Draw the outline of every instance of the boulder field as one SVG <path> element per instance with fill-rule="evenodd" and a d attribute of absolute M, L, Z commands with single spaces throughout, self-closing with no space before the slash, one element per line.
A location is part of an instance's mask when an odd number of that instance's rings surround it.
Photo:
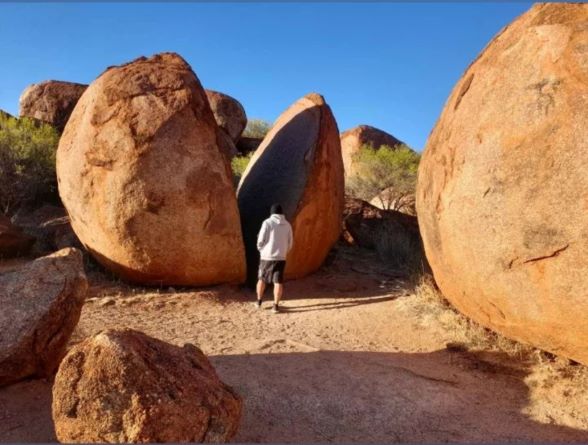
<path fill-rule="evenodd" d="M 239 216 L 229 163 L 220 146 L 221 136 L 204 90 L 190 66 L 176 53 L 162 53 L 149 58 L 142 57 L 124 65 L 109 68 L 90 85 L 76 106 L 64 130 L 57 153 L 57 173 L 60 196 L 68 212 L 73 230 L 86 248 L 104 265 L 127 280 L 144 284 L 199 285 L 243 282 L 245 275 L 245 258 Z"/>
<path fill-rule="evenodd" d="M 478 322 L 507 336 L 588 364 L 588 177 L 588 4 L 536 4 L 501 31 L 468 68 L 452 92 L 439 119 L 428 140 L 420 166 L 417 191 L 417 210 L 426 253 L 438 284 L 445 296 L 461 311 Z"/>
<path fill-rule="evenodd" d="M 344 199 L 344 176 L 340 142 L 337 125 L 329 106 L 320 95 L 313 93 L 298 100 L 280 116 L 255 153 L 241 179 L 237 194 L 247 258 L 248 280 L 250 284 L 255 281 L 259 259 L 259 254 L 256 247 L 256 237 L 263 220 L 268 217 L 271 205 L 278 202 L 282 205 L 286 216 L 292 225 L 294 236 L 294 245 L 288 257 L 285 274 L 287 278 L 297 278 L 307 275 L 320 267 L 340 233 Z"/>
<path fill-rule="evenodd" d="M 65 443 L 132 443 L 227 442 L 233 437 L 239 426 L 242 410 L 242 400 L 234 390 L 220 380 L 211 364 L 199 348 L 188 343 L 182 347 L 169 344 L 133 330 L 104 330 L 74 346 L 63 360 L 56 375 L 53 390 L 52 414 L 58 441 Z"/>
<path fill-rule="evenodd" d="M 78 322 L 88 286 L 84 272 L 81 252 L 75 249 L 63 249 L 51 255 L 39 258 L 16 269 L 0 274 L 0 324 L 2 331 L 0 338 L 0 386 L 12 383 L 28 377 L 49 377 L 56 370 L 65 353 L 67 344 L 72 333 Z"/>

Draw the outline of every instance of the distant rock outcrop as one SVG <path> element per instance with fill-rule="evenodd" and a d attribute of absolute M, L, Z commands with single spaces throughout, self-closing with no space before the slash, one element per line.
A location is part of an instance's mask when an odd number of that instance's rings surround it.
<path fill-rule="evenodd" d="M 247 255 L 249 281 L 255 281 L 259 257 L 256 247 L 256 237 L 263 220 L 269 216 L 270 207 L 274 203 L 282 203 L 287 219 L 293 224 L 294 246 L 287 259 L 286 276 L 290 278 L 303 277 L 319 268 L 333 245 L 339 237 L 344 200 L 344 182 L 339 135 L 336 122 L 329 107 L 321 96 L 313 93 L 306 96 L 296 102 L 282 114 L 255 153 L 241 179 L 238 190 L 238 200 Z"/>
<path fill-rule="evenodd" d="M 28 377 L 49 377 L 57 368 L 63 356 L 70 337 L 79 320 L 87 288 L 87 281 L 84 273 L 81 253 L 74 249 L 64 249 L 54 254 L 37 259 L 23 266 L 0 275 L 0 325 L 2 329 L 0 336 L 0 386 L 15 382 Z"/>
<path fill-rule="evenodd" d="M 222 93 L 210 90 L 205 90 L 209 102 L 216 121 L 220 128 L 236 143 L 246 127 L 247 121 L 246 113 L 241 103 L 232 97 Z"/>
<path fill-rule="evenodd" d="M 588 133 L 588 3 L 547 3 L 536 5 L 501 31 L 469 67 L 455 87 L 429 139 L 420 165 L 417 194 L 417 210 L 426 252 L 441 291 L 458 309 L 478 322 L 507 336 L 588 365 Z"/>
<path fill-rule="evenodd" d="M 243 282 L 245 275 L 245 258 L 238 211 L 230 166 L 219 146 L 220 135 L 203 88 L 188 64 L 178 54 L 164 53 L 148 58 L 143 57 L 124 65 L 110 68 L 91 84 L 77 105 L 60 140 L 57 156 L 57 171 L 60 195 L 70 217 L 73 229 L 86 248 L 104 265 L 127 280 L 146 284 L 199 285 Z"/>
<path fill-rule="evenodd" d="M 190 343 L 181 347 L 166 343 L 136 331 L 126 329 L 104 331 L 74 346 L 60 365 L 53 388 L 53 418 L 58 441 L 66 443 L 134 443 L 227 442 L 236 434 L 239 425 L 242 409 L 242 399 L 228 386 L 219 379 L 214 369 L 200 349 Z"/>
<path fill-rule="evenodd" d="M 12 224 L 10 219 L 4 215 L 0 214 L 0 258 L 5 258 L 23 255 L 29 252 L 35 241 L 35 237 L 27 234 L 22 231 L 22 229 Z"/>
<path fill-rule="evenodd" d="M 20 107 L 19 116 L 33 118 L 52 125 L 62 132 L 76 104 L 81 96 L 87 88 L 87 85 L 60 81 L 50 80 L 36 84 L 32 84 L 24 90 L 19 101 Z"/>
<path fill-rule="evenodd" d="M 345 172 L 346 177 L 350 177 L 358 173 L 357 163 L 353 160 L 363 146 L 368 145 L 376 149 L 380 148 L 383 144 L 393 148 L 403 143 L 391 135 L 374 127 L 366 125 L 360 125 L 344 132 L 340 135 L 342 154 Z"/>

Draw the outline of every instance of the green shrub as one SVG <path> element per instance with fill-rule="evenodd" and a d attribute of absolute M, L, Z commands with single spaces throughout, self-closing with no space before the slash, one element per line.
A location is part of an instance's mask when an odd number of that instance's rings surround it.
<path fill-rule="evenodd" d="M 260 138 L 264 138 L 270 130 L 272 126 L 270 122 L 260 119 L 252 119 L 247 122 L 246 127 L 242 135 L 243 137 Z"/>
<path fill-rule="evenodd" d="M 369 202 L 385 190 L 387 191 L 380 196 L 384 208 L 397 210 L 394 203 L 401 203 L 403 197 L 414 193 L 416 186 L 417 173 L 420 155 L 412 150 L 407 146 L 403 144 L 394 148 L 387 146 L 381 146 L 378 150 L 368 145 L 363 146 L 354 158 L 357 165 L 357 174 L 347 180 L 346 190 L 349 195 Z"/>
<path fill-rule="evenodd" d="M 236 185 L 238 184 L 250 161 L 254 153 L 252 152 L 246 155 L 239 155 L 232 158 L 231 162 L 231 166 L 233 174 L 234 181 Z"/>
<path fill-rule="evenodd" d="M 0 114 L 0 210 L 4 213 L 12 213 L 23 205 L 34 204 L 40 201 L 56 199 L 57 195 L 57 184 L 55 170 L 55 158 L 59 137 L 57 130 L 51 126 L 26 118 L 16 119 L 12 117 Z"/>

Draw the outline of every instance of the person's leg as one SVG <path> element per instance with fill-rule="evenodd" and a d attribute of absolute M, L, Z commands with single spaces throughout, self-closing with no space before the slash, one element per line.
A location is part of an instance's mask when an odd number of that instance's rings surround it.
<path fill-rule="evenodd" d="M 280 302 L 283 295 L 283 283 L 274 283 L 274 287 L 273 291 L 274 297 L 274 303 L 277 307 L 278 306 Z"/>
<path fill-rule="evenodd" d="M 257 304 L 261 306 L 261 304 L 266 287 L 266 283 L 261 279 L 258 279 L 257 286 L 256 285 L 257 297 Z"/>

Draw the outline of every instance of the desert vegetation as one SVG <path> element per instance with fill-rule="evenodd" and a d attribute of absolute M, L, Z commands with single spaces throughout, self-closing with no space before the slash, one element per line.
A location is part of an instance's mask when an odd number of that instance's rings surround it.
<path fill-rule="evenodd" d="M 237 155 L 231 159 L 231 167 L 233 174 L 233 178 L 236 185 L 238 184 L 250 161 L 253 155 L 253 151 L 251 153 L 243 155 Z"/>
<path fill-rule="evenodd" d="M 351 196 L 368 201 L 377 200 L 381 203 L 382 208 L 389 210 L 400 210 L 403 200 L 406 196 L 414 194 L 416 188 L 417 172 L 420 159 L 420 155 L 404 144 L 395 147 L 383 146 L 376 148 L 365 144 L 354 157 L 357 168 L 361 173 L 351 176 L 346 183 L 346 192 Z"/>
<path fill-rule="evenodd" d="M 12 214 L 21 207 L 38 203 L 45 200 L 55 201 L 57 197 L 57 186 L 55 170 L 55 155 L 60 135 L 54 127 L 28 118 L 17 119 L 0 113 L 0 211 L 6 214 Z"/>
<path fill-rule="evenodd" d="M 266 120 L 254 118 L 249 120 L 242 135 L 243 137 L 254 138 L 264 138 L 270 130 L 272 128 L 272 124 Z"/>

